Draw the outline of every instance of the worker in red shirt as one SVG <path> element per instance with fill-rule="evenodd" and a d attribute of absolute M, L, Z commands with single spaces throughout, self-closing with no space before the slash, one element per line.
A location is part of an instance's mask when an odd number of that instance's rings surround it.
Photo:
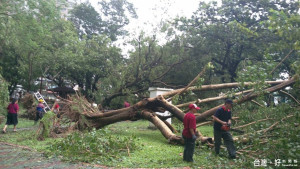
<path fill-rule="evenodd" d="M 199 108 L 196 104 L 190 104 L 189 107 L 189 112 L 185 114 L 183 121 L 184 128 L 182 134 L 182 135 L 184 139 L 184 147 L 183 160 L 189 162 L 193 162 L 193 156 L 195 147 L 196 135 L 196 118 L 194 114 L 199 110 L 200 110 L 200 106 Z"/>
<path fill-rule="evenodd" d="M 57 120 L 55 120 L 53 125 L 55 126 L 59 126 L 60 124 L 60 111 L 59 113 L 60 107 L 58 103 L 59 100 L 57 99 L 54 104 L 51 110 L 52 111 L 55 113 L 57 118 L 55 119 Z"/>
<path fill-rule="evenodd" d="M 130 107 L 130 103 L 126 101 L 124 101 L 124 106 L 125 108 Z"/>

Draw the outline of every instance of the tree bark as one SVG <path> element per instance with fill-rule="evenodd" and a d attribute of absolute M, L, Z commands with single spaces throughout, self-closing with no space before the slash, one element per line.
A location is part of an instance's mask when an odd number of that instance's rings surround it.
<path fill-rule="evenodd" d="M 141 119 L 145 119 L 153 123 L 160 131 L 165 138 L 168 139 L 169 143 L 180 143 L 180 145 L 183 141 L 181 137 L 180 136 L 176 136 L 167 124 L 163 121 L 155 114 L 153 110 L 151 110 L 153 103 L 158 104 L 159 104 L 160 100 L 156 98 L 152 99 L 150 98 L 139 102 L 133 106 L 105 113 L 101 113 L 93 114 L 86 112 L 83 113 L 84 117 L 80 118 L 81 122 L 78 123 L 78 129 L 91 128 L 96 128 L 98 129 L 110 124 L 122 121 L 128 120 L 132 120 L 132 121 Z"/>
<path fill-rule="evenodd" d="M 274 92 L 291 85 L 295 82 L 295 77 L 292 78 L 281 83 L 275 86 L 265 89 L 265 93 L 270 93 Z M 221 107 L 224 104 L 222 104 L 204 112 L 200 115 L 196 117 L 196 121 L 197 123 L 205 121 L 205 119 L 211 116 L 215 113 L 217 109 Z M 253 99 L 254 98 L 262 94 L 260 93 L 250 93 L 240 99 L 237 99 L 233 101 L 235 103 L 240 104 Z"/>
<path fill-rule="evenodd" d="M 155 114 L 150 112 L 150 111 L 145 110 L 141 112 L 141 116 L 146 119 L 153 123 L 161 132 L 163 136 L 167 139 L 169 143 L 178 143 L 182 144 L 183 143 L 183 139 L 179 136 L 175 135 L 165 123 L 158 118 Z"/>
<path fill-rule="evenodd" d="M 287 95 L 293 99 L 296 103 L 300 105 L 300 101 L 299 101 L 294 97 L 290 94 L 289 93 L 282 90 L 278 91 Z"/>
<path fill-rule="evenodd" d="M 150 98 L 142 100 L 130 107 L 111 111 L 102 113 L 96 111 L 92 111 L 87 108 L 83 108 L 84 112 L 80 112 L 78 125 L 78 129 L 91 128 L 96 128 L 98 129 L 110 124 L 122 121 L 130 120 L 133 121 L 141 119 L 146 119 L 153 123 L 160 131 L 165 138 L 171 143 L 182 143 L 183 139 L 179 136 L 176 136 L 172 131 L 154 112 L 165 110 L 169 111 L 172 115 L 181 121 L 183 121 L 184 115 L 183 111 L 174 105 L 170 103 L 161 95 L 154 98 Z M 292 78 L 281 83 L 275 86 L 265 89 L 265 93 L 269 93 L 274 92 L 283 88 L 291 85 L 295 82 L 295 78 Z M 196 121 L 197 123 L 205 121 L 207 118 L 212 116 L 218 108 L 223 105 L 219 105 L 215 107 L 202 113 L 198 116 L 196 116 Z M 233 102 L 239 104 L 250 100 L 262 94 L 260 93 L 250 93 L 239 99 Z M 80 103 L 84 104 L 82 101 Z M 225 86 L 219 85 L 223 87 Z"/>
<path fill-rule="evenodd" d="M 178 105 L 175 106 L 179 108 L 183 107 L 187 107 L 189 104 L 200 103 L 204 103 L 208 102 L 215 101 L 223 99 L 225 99 L 229 96 L 226 95 L 225 96 L 221 96 L 209 98 L 203 99 L 202 100 L 198 99 L 197 101 L 190 102 Z M 253 91 L 253 89 L 249 89 L 251 90 L 248 90 L 240 92 L 233 94 L 236 96 L 243 94 L 249 93 L 249 92 Z"/>
<path fill-rule="evenodd" d="M 241 86 L 241 84 L 237 82 L 233 83 L 228 83 L 218 84 L 206 85 L 202 85 L 200 88 L 195 86 L 191 87 L 184 91 L 201 91 L 214 90 L 219 89 L 232 88 L 236 87 Z M 184 88 L 180 88 L 182 89 L 178 89 L 168 92 L 164 93 L 162 96 L 165 98 L 170 97 L 176 94 L 177 93 L 181 92 Z M 285 81 L 267 81 L 264 83 L 272 85 L 276 85 L 281 83 Z M 244 86 L 247 86 L 255 84 L 254 82 L 246 82 L 245 81 Z"/>

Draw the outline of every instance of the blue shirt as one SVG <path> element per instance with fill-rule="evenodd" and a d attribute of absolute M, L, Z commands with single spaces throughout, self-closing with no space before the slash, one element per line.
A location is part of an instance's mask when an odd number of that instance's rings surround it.
<path fill-rule="evenodd" d="M 43 108 L 40 107 L 36 107 L 37 111 L 43 111 Z"/>

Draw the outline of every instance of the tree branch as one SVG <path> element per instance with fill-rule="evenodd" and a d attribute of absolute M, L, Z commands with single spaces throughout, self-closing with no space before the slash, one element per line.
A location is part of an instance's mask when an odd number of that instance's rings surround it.
<path fill-rule="evenodd" d="M 204 67 L 200 73 L 189 83 L 186 87 L 179 92 L 174 95 L 174 96 L 169 98 L 168 100 L 167 98 L 168 101 L 173 100 L 171 99 L 178 95 L 182 94 L 184 92 L 192 85 L 205 73 L 206 69 L 206 67 Z"/>
<path fill-rule="evenodd" d="M 281 83 L 275 86 L 265 89 L 265 93 L 270 93 L 274 92 L 291 85 L 295 82 L 295 77 L 292 78 Z M 198 123 L 203 121 L 208 117 L 212 116 L 216 111 L 219 108 L 224 104 L 222 104 L 204 112 L 199 116 L 196 117 L 196 122 Z M 249 100 L 251 100 L 256 97 L 257 97 L 262 94 L 260 93 L 251 93 L 247 95 L 238 100 L 234 100 L 234 103 L 240 104 Z"/>
<path fill-rule="evenodd" d="M 185 91 L 203 91 L 212 90 L 228 88 L 233 88 L 241 86 L 241 84 L 237 82 L 233 83 L 224 83 L 220 84 L 202 85 L 200 88 L 195 86 L 191 87 L 190 87 Z M 177 89 L 172 91 L 164 93 L 162 96 L 166 98 L 174 95 L 184 89 Z M 267 84 L 276 85 L 281 83 L 285 81 L 266 81 L 265 84 Z M 245 81 L 244 86 L 249 86 L 255 84 L 255 82 L 246 82 Z"/>
<path fill-rule="evenodd" d="M 294 50 L 293 48 L 282 60 L 278 65 L 277 63 L 277 65 L 270 73 L 270 74 L 274 74 L 272 73 L 276 70 L 279 65 L 283 63 L 283 60 L 284 62 L 286 58 L 287 59 L 291 54 Z"/>
<path fill-rule="evenodd" d="M 282 90 L 278 91 L 282 93 L 283 93 L 291 97 L 294 101 L 300 105 L 300 103 L 297 99 L 287 92 L 286 92 Z"/>

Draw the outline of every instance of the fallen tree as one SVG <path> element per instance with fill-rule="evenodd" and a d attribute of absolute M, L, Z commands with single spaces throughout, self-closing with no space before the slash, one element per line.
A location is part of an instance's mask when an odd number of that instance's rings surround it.
<path fill-rule="evenodd" d="M 233 100 L 234 103 L 239 104 L 243 103 L 247 101 L 250 101 L 255 98 L 263 94 L 266 94 L 275 92 L 284 88 L 288 86 L 291 86 L 294 82 L 295 84 L 295 77 L 292 78 L 272 87 L 268 88 L 263 91 L 263 93 L 256 93 L 252 92 L 244 96 L 239 99 L 237 99 Z M 223 105 L 219 105 L 215 107 L 202 113 L 201 115 L 196 117 L 197 124 L 198 123 L 204 121 L 206 118 L 212 116 L 217 109 Z"/>
<path fill-rule="evenodd" d="M 185 88 L 179 89 L 177 89 L 163 94 L 162 96 L 166 98 L 170 97 L 174 95 L 175 95 L 183 90 L 186 92 L 191 91 L 204 91 L 220 89 L 231 88 L 235 88 L 243 85 L 244 86 L 248 86 L 256 84 L 253 82 L 246 82 L 242 84 L 237 82 L 233 83 L 226 83 L 220 84 L 202 85 L 201 87 L 195 86 L 190 87 L 185 90 L 183 89 Z M 285 81 L 266 81 L 265 84 L 274 85 L 280 84 L 281 83 Z"/>
<path fill-rule="evenodd" d="M 175 117 L 182 122 L 185 114 L 181 109 L 174 105 L 168 102 L 164 97 L 170 96 L 176 94 L 176 92 L 172 91 L 162 95 L 158 96 L 154 98 L 149 98 L 142 100 L 130 107 L 106 112 L 102 112 L 94 107 L 83 98 L 77 95 L 76 97 L 66 100 L 67 104 L 64 112 L 64 116 L 68 117 L 70 124 L 69 128 L 82 130 L 95 128 L 98 129 L 110 124 L 118 122 L 127 120 L 134 121 L 142 119 L 145 119 L 153 123 L 160 131 L 165 138 L 171 143 L 182 143 L 181 137 L 173 133 L 172 127 L 165 122 L 166 118 L 167 117 L 159 116 L 154 112 L 161 112 L 168 111 L 171 113 L 171 117 Z M 288 86 L 290 86 L 295 82 L 295 78 L 291 78 L 291 79 L 279 82 L 268 82 L 268 83 L 277 85 L 266 89 L 261 93 L 257 93 L 249 91 L 247 95 L 244 95 L 239 98 L 234 100 L 235 103 L 240 104 L 247 101 L 250 101 L 256 97 L 265 94 L 271 93 L 282 89 Z M 196 117 L 197 123 L 203 122 L 208 118 L 212 116 L 217 109 L 223 105 L 219 105 L 202 113 Z M 232 83 L 228 84 L 222 84 L 201 86 L 203 91 L 203 87 L 207 90 L 218 88 L 230 87 L 235 87 L 239 85 L 239 83 Z M 200 134 L 199 139 L 205 143 L 208 139 L 203 139 Z M 215 99 L 208 98 L 207 101 L 212 101 L 217 99 Z M 181 92 L 183 90 L 177 90 L 177 92 Z M 76 122 L 74 123 L 71 126 L 71 122 Z M 224 98 L 223 97 L 219 97 L 218 99 Z M 248 84 L 254 84 L 252 83 L 245 83 Z M 195 88 L 194 88 L 196 90 L 200 90 Z"/>

